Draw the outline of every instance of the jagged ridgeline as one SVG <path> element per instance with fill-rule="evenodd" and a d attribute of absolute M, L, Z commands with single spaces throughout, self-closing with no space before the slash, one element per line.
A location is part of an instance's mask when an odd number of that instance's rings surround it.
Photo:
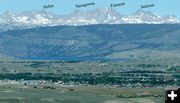
<path fill-rule="evenodd" d="M 45 10 L 40 11 L 30 10 L 32 11 L 16 12 L 7 11 L 1 15 L 0 16 L 0 31 L 9 30 L 20 29 L 37 27 L 38 26 L 52 26 L 63 25 L 76 26 L 83 25 L 102 24 L 175 24 L 180 23 L 180 20 L 176 17 L 172 15 L 168 15 L 162 16 L 155 13 L 149 12 L 150 11 L 138 10 L 137 12 L 126 15 L 122 14 L 114 9 L 110 8 L 96 8 L 98 9 L 87 11 L 82 11 L 78 9 L 73 11 L 72 13 L 65 15 L 56 14 Z"/>
<path fill-rule="evenodd" d="M 5 55 L 20 59 L 39 60 L 76 60 L 80 59 L 85 60 L 161 60 L 176 59 L 180 58 L 180 24 L 120 24 L 114 25 L 116 24 L 108 25 L 103 24 L 101 25 L 74 26 L 63 26 L 43 27 L 35 28 L 20 30 L 12 30 L 0 32 L 0 53 Z"/>

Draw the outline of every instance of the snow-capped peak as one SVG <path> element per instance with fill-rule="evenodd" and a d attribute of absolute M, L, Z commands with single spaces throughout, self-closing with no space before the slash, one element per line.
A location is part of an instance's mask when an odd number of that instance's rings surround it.
<path fill-rule="evenodd" d="M 130 15 L 125 16 L 124 15 L 122 19 L 127 23 L 138 23 L 153 24 L 158 24 L 162 23 L 161 16 L 158 15 L 148 11 L 146 11 L 140 10 Z"/>
<path fill-rule="evenodd" d="M 122 15 L 118 12 L 115 10 L 111 8 L 97 8 L 97 9 L 89 11 L 86 11 L 76 10 L 68 15 L 64 15 L 54 14 L 54 13 L 43 10 L 39 11 L 27 11 L 14 13 L 10 11 L 8 11 L 0 15 L 0 29 L 7 30 L 15 28 L 25 28 L 39 26 L 45 26 L 64 25 L 81 25 L 100 24 L 132 24 L 130 23 L 137 24 L 155 24 L 172 23 L 170 24 L 180 23 L 180 20 L 174 16 L 166 15 L 168 16 L 161 16 L 157 14 L 148 11 L 138 10 L 137 12 L 127 15 Z"/>

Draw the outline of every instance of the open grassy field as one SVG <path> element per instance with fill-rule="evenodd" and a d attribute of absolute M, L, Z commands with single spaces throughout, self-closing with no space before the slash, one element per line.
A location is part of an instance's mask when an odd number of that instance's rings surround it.
<path fill-rule="evenodd" d="M 133 88 L 123 88 L 119 89 L 111 88 L 107 88 L 89 87 L 56 87 L 56 89 L 44 89 L 43 86 L 38 86 L 34 89 L 33 86 L 8 85 L 1 85 L 0 88 L 0 103 L 164 103 L 164 89 L 150 88 Z M 146 92 L 144 91 L 149 92 L 153 95 L 151 96 L 134 96 L 136 95 L 134 94 Z M 127 97 L 118 97 L 118 95 L 124 95 Z M 156 97 L 155 98 L 154 94 L 161 95 Z"/>
<path fill-rule="evenodd" d="M 67 62 L 63 61 L 0 61 L 0 72 L 3 73 L 28 73 L 26 72 L 35 73 L 52 73 L 57 74 L 68 73 L 72 74 L 87 73 L 92 73 L 94 74 L 106 72 L 116 72 L 129 71 L 136 70 L 157 71 L 166 71 L 171 64 L 167 64 L 159 63 L 161 64 L 155 63 L 151 63 L 153 64 L 147 63 L 129 63 L 123 62 L 109 62 L 91 61 L 71 61 Z M 149 68 L 148 66 L 144 67 L 140 66 L 144 64 L 149 65 Z"/>

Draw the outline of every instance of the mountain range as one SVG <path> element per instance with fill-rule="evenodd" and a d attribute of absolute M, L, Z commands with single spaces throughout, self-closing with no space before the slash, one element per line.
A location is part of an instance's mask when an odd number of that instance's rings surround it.
<path fill-rule="evenodd" d="M 61 15 L 46 11 L 47 10 L 37 11 L 30 11 L 18 12 L 14 13 L 10 11 L 8 11 L 0 15 L 0 31 L 29 28 L 45 26 L 56 26 L 60 25 L 77 26 L 85 25 L 100 24 L 175 24 L 180 23 L 180 19 L 179 19 L 172 15 L 162 16 L 159 15 L 148 11 L 138 10 L 137 12 L 127 15 L 123 15 L 111 8 L 97 8 L 97 9 L 89 11 L 84 11 L 78 10 L 78 9 L 67 15 Z"/>
<path fill-rule="evenodd" d="M 0 60 L 17 59 L 42 60 L 75 60 L 79 59 L 88 60 L 142 60 L 155 61 L 153 60 L 161 61 L 180 60 L 180 20 L 173 16 L 160 16 L 151 12 L 147 11 L 140 10 L 134 13 L 127 15 L 122 15 L 114 9 L 110 8 L 99 8 L 94 10 L 88 11 L 83 11 L 77 10 L 67 15 L 61 15 L 50 12 L 44 10 L 40 11 L 31 11 L 17 12 L 15 13 L 8 11 L 1 15 L 0 16 Z"/>

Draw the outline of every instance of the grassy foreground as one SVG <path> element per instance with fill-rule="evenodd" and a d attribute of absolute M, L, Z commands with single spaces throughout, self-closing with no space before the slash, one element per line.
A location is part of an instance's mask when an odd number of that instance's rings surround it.
<path fill-rule="evenodd" d="M 43 85 L 34 87 L 34 86 L 13 85 L 0 85 L 0 103 L 164 103 L 164 89 L 162 88 L 119 88 L 121 89 L 114 88 L 84 87 L 65 87 L 55 86 L 52 88 L 46 88 L 51 86 Z"/>

